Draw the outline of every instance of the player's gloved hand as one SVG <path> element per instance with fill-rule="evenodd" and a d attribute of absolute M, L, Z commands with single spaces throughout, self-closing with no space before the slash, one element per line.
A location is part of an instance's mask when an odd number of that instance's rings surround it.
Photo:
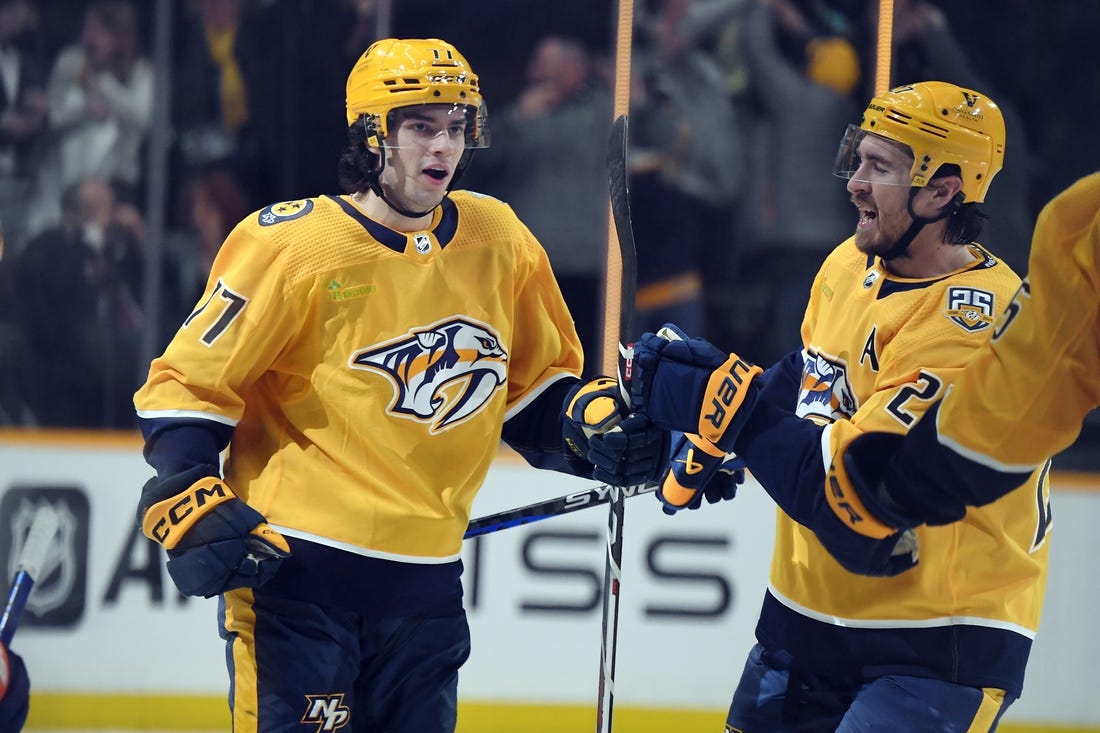
<path fill-rule="evenodd" d="M 198 466 L 162 480 L 155 478 L 145 483 L 139 503 L 138 519 L 144 534 L 164 546 L 168 554 L 167 570 L 182 594 L 209 597 L 240 587 L 259 587 L 273 576 L 284 558 L 290 555 L 289 545 L 283 536 L 268 526 L 263 516 L 235 496 L 213 466 Z"/>
<path fill-rule="evenodd" d="M 29 701 L 30 683 L 28 673 L 23 659 L 0 642 L 0 731 L 21 731 L 29 711 Z"/>
<path fill-rule="evenodd" d="M 704 498 L 711 504 L 735 498 L 737 487 L 745 481 L 744 461 L 734 456 L 730 456 L 698 436 L 680 433 L 674 435 L 670 468 L 656 494 L 662 505 L 664 514 L 673 515 L 683 509 L 699 509 Z"/>
<path fill-rule="evenodd" d="M 588 461 L 589 442 L 593 435 L 606 432 L 619 424 L 622 418 L 622 402 L 619 384 L 615 379 L 603 375 L 577 384 L 569 391 L 564 400 L 564 412 L 562 428 L 564 443 L 574 455 Z"/>
<path fill-rule="evenodd" d="M 760 386 L 752 381 L 764 371 L 732 354 L 725 354 L 704 339 L 690 338 L 674 325 L 667 324 L 656 334 L 646 332 L 634 346 L 633 364 L 634 370 L 631 382 L 632 410 L 646 416 L 659 427 L 701 436 L 724 452 L 730 452 L 756 401 Z"/>
<path fill-rule="evenodd" d="M 640 415 L 631 415 L 607 432 L 593 435 L 589 442 L 588 460 L 594 465 L 593 478 L 613 486 L 637 486 L 658 481 L 668 468 L 670 437 L 669 432 L 659 428 Z"/>
<path fill-rule="evenodd" d="M 906 518 L 884 488 L 881 479 L 886 466 L 900 444 L 903 436 L 886 433 L 866 433 L 851 442 L 834 460 L 827 473 L 823 498 L 814 513 L 811 528 L 832 556 L 850 572 L 873 576 L 894 576 L 915 566 L 919 560 L 919 542 L 914 530 L 917 523 Z"/>
<path fill-rule="evenodd" d="M 565 398 L 563 425 L 563 441 L 575 455 L 594 465 L 593 478 L 615 486 L 632 486 L 658 480 L 667 466 L 669 439 L 667 432 L 636 416 L 624 417 L 620 388 L 617 380 L 609 377 L 598 377 L 575 386 Z"/>

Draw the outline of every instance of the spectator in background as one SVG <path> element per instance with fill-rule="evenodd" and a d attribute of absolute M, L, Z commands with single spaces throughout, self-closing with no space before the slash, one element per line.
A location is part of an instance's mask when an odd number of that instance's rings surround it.
<path fill-rule="evenodd" d="M 81 41 L 63 49 L 53 65 L 47 87 L 49 129 L 53 138 L 51 154 L 40 171 L 30 231 L 37 232 L 59 221 L 61 192 L 87 177 L 93 176 L 125 189 L 129 198 L 135 197 L 142 179 L 142 146 L 151 122 L 153 95 L 153 74 L 149 61 L 139 52 L 136 14 L 132 4 L 123 0 L 104 0 L 91 4 L 85 13 Z"/>
<path fill-rule="evenodd" d="M 239 172 L 242 183 L 256 205 L 340 191 L 334 161 L 339 158 L 346 131 L 341 127 L 339 115 L 334 113 L 333 101 L 344 98 L 347 70 L 359 56 L 351 56 L 346 45 L 353 36 L 362 37 L 360 10 L 350 2 L 303 0 L 269 0 L 245 6 L 234 47 L 247 94 L 248 121 L 240 136 L 255 148 L 248 153 L 249 167 Z"/>
<path fill-rule="evenodd" d="M 743 48 L 750 75 L 750 92 L 761 110 L 748 127 L 749 175 L 754 184 L 745 191 L 739 221 L 738 250 L 730 277 L 732 284 L 724 289 L 726 324 L 735 343 L 746 343 L 745 351 L 761 363 L 772 364 L 800 341 L 800 328 L 809 292 L 807 288 L 833 244 L 851 235 L 856 224 L 846 189 L 836 185 L 832 174 L 836 153 L 836 131 L 858 116 L 861 108 L 853 96 L 862 75 L 854 45 L 831 29 L 816 27 L 792 0 L 751 0 L 743 32 Z M 795 60 L 782 50 L 785 45 L 792 47 Z"/>
<path fill-rule="evenodd" d="M 175 136 L 172 161 L 175 182 L 186 181 L 211 165 L 230 165 L 239 173 L 253 167 L 258 150 L 248 144 L 250 137 L 239 135 L 249 119 L 248 95 L 236 48 L 244 0 L 190 0 L 186 4 L 186 13 L 177 19 L 171 85 L 176 103 L 171 106 Z"/>
<path fill-rule="evenodd" d="M 1017 273 L 1026 274 L 1031 232 L 1037 216 L 1030 195 L 1031 155 L 1022 119 L 1011 95 L 991 84 L 977 70 L 969 52 L 959 41 L 949 25 L 942 10 L 934 4 L 920 0 L 894 0 L 894 56 L 892 85 L 906 84 L 919 79 L 937 79 L 973 89 L 983 89 L 999 101 L 1010 143 L 1005 149 L 1005 165 L 985 205 L 989 218 L 983 243 L 993 254 L 1003 258 Z M 877 28 L 877 3 L 869 3 L 869 29 Z M 873 54 L 874 43 L 869 46 Z"/>
<path fill-rule="evenodd" d="M 18 296 L 12 256 L 4 257 L 4 237 L 0 228 L 0 426 L 27 424 L 30 420 L 29 409 L 26 405 L 22 387 L 25 381 L 23 375 L 30 366 L 29 361 L 23 357 L 27 351 L 21 325 L 15 314 L 18 303 Z"/>
<path fill-rule="evenodd" d="M 169 241 L 173 262 L 179 264 L 174 269 L 180 300 L 169 309 L 168 320 L 173 327 L 178 326 L 191 311 L 202 295 L 213 261 L 223 242 L 236 223 L 244 219 L 252 209 L 245 191 L 232 171 L 227 168 L 213 168 L 195 176 L 186 186 L 179 202 L 179 218 L 189 224 Z"/>
<path fill-rule="evenodd" d="M 1 0 L 0 5 L 0 214 L 3 218 L 5 239 L 10 251 L 19 251 L 24 243 L 25 215 L 31 200 L 32 174 L 45 139 L 46 123 L 46 85 L 47 63 L 29 40 L 37 21 L 36 8 L 29 0 Z"/>
<path fill-rule="evenodd" d="M 655 0 L 641 15 L 634 58 L 637 73 L 632 98 L 632 141 L 637 148 L 631 155 L 631 190 L 638 262 L 638 330 L 654 330 L 666 321 L 692 325 L 684 327 L 713 336 L 710 330 L 711 319 L 704 318 L 706 291 L 727 289 L 728 283 L 717 270 L 733 235 L 734 207 L 742 189 L 744 164 L 741 122 L 736 112 L 722 70 L 702 41 L 717 23 L 701 24 L 697 19 L 709 16 L 713 22 L 737 11 L 736 4 L 682 0 Z"/>
<path fill-rule="evenodd" d="M 28 346 L 23 358 L 34 367 L 24 372 L 24 394 L 35 424 L 42 427 L 125 428 L 135 426 L 130 399 L 140 383 L 138 357 L 142 320 L 140 301 L 143 266 L 142 243 L 144 224 L 133 205 L 119 203 L 109 182 L 99 178 L 87 178 L 68 186 L 62 197 L 63 222 L 35 236 L 15 263 L 15 281 L 19 287 L 17 317 Z"/>
<path fill-rule="evenodd" d="M 612 110 L 611 98 L 606 86 L 594 80 L 589 50 L 578 40 L 563 36 L 546 36 L 535 45 L 527 67 L 527 84 L 513 104 L 493 117 L 493 146 L 482 152 L 477 167 L 471 170 L 468 187 L 505 199 L 545 247 L 584 348 L 586 375 L 600 373 L 603 273 L 606 259 L 608 194 L 605 162 Z"/>

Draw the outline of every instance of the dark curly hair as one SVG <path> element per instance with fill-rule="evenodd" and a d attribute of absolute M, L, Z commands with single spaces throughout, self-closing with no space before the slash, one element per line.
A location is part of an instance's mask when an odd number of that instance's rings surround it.
<path fill-rule="evenodd" d="M 368 134 L 368 117 L 364 115 L 348 128 L 347 144 L 340 156 L 337 166 L 338 182 L 346 194 L 366 193 L 371 187 L 371 183 L 379 168 L 380 159 L 378 155 L 369 151 L 365 144 Z"/>

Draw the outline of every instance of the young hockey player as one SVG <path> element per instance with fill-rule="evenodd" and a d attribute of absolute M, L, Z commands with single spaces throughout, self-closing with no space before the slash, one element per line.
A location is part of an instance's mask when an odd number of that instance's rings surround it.
<path fill-rule="evenodd" d="M 582 349 L 543 248 L 504 202 L 453 188 L 475 149 L 487 146 L 489 131 L 478 79 L 460 53 L 445 41 L 384 39 L 372 45 L 353 67 L 347 82 L 348 145 L 338 167 L 346 194 L 275 203 L 244 220 L 229 234 L 214 263 L 205 293 L 135 395 L 148 461 L 158 473 L 142 490 L 139 517 L 144 533 L 167 548 L 172 579 L 185 595 L 220 596 L 219 614 L 232 684 L 230 700 L 235 733 L 270 733 L 297 729 L 442 733 L 456 727 L 457 673 L 471 649 L 462 600 L 460 549 L 472 502 L 503 440 L 535 466 L 591 477 L 618 485 L 634 485 L 655 477 L 668 458 L 663 433 L 629 418 L 608 435 L 585 436 L 617 415 L 618 384 L 610 378 L 581 383 Z M 579 421 L 562 417 L 564 404 Z"/>

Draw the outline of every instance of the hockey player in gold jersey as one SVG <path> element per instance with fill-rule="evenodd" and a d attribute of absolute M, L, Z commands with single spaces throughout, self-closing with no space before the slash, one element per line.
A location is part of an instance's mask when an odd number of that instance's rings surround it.
<path fill-rule="evenodd" d="M 990 341 L 977 353 L 951 389 L 905 436 L 873 433 L 861 436 L 847 447 L 843 462 L 852 493 L 866 497 L 869 510 L 898 532 L 925 523 L 940 524 L 963 516 L 969 507 L 984 506 L 1015 490 L 1044 459 L 1069 447 L 1079 435 L 1086 413 L 1100 407 L 1100 228 L 1100 175 L 1099 171 L 1081 179 L 1050 201 L 1039 215 L 1032 242 L 1028 275 L 997 323 Z"/>
<path fill-rule="evenodd" d="M 276 203 L 245 219 L 230 233 L 213 264 L 205 294 L 134 395 L 148 460 L 158 473 L 141 492 L 139 519 L 145 534 L 167 548 L 172 579 L 186 595 L 221 596 L 220 619 L 232 681 L 231 706 L 235 733 L 332 730 L 448 733 L 455 728 L 458 670 L 469 654 L 469 632 L 462 606 L 460 549 L 472 502 L 503 440 L 535 466 L 630 486 L 656 477 L 668 458 L 663 432 L 629 417 L 605 436 L 586 429 L 618 420 L 618 385 L 611 379 L 583 381 L 580 343 L 543 248 L 504 202 L 453 188 L 475 149 L 488 145 L 489 130 L 477 77 L 457 49 L 439 39 L 384 39 L 369 47 L 349 74 L 346 99 L 349 141 L 338 168 L 346 194 Z"/>
<path fill-rule="evenodd" d="M 698 434 L 684 458 L 735 453 L 779 506 L 771 574 L 757 629 L 757 637 L 728 712 L 727 731 L 761 733 L 796 731 L 990 731 L 1021 691 L 1027 658 L 1039 623 L 1048 560 L 1047 459 L 1036 453 L 1018 488 L 946 525 L 912 527 L 902 532 L 855 497 L 836 470 L 836 458 L 852 440 L 869 432 L 902 434 L 963 375 L 968 361 L 989 339 L 997 315 L 1009 304 L 1021 280 L 979 242 L 983 214 L 977 209 L 1004 160 L 1004 123 L 996 104 L 980 92 L 941 82 L 923 82 L 896 88 L 869 101 L 860 125 L 850 126 L 839 151 L 836 173 L 844 178 L 859 218 L 855 234 L 827 255 L 811 287 L 802 328 L 802 347 L 765 371 L 700 339 L 644 334 L 635 345 L 634 408 L 664 428 Z M 678 486 L 675 467 L 658 495 L 675 510 L 691 495 Z"/>

